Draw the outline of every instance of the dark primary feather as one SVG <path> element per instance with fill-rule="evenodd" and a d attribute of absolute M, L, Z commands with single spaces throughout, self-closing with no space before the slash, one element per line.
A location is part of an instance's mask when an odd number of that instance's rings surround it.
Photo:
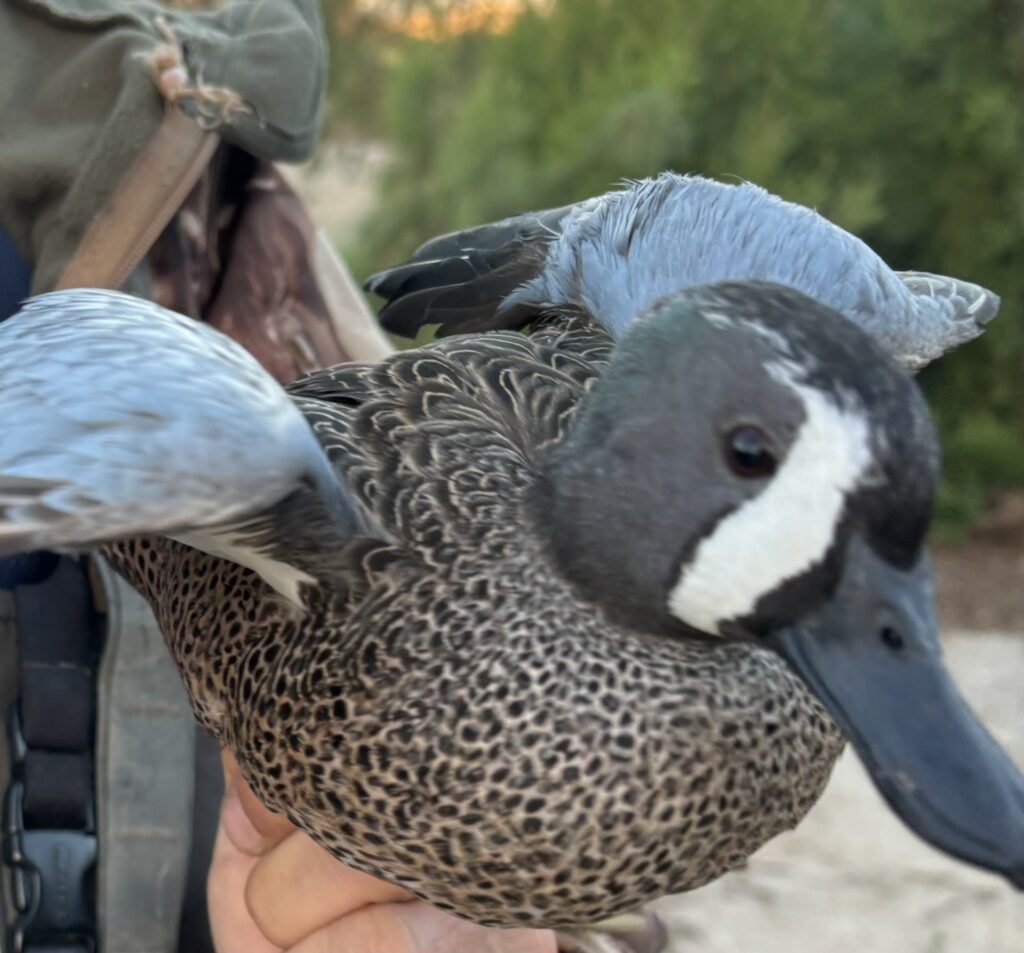
<path fill-rule="evenodd" d="M 379 317 L 384 328 L 393 333 L 413 338 L 423 325 L 440 324 L 439 335 L 444 336 L 463 332 L 521 328 L 538 314 L 535 305 L 513 306 L 499 310 L 500 303 L 518 287 L 536 275 L 544 261 L 548 241 L 558 234 L 558 224 L 575 206 L 527 214 L 441 236 L 423 244 L 409 260 L 370 277 L 364 287 L 388 301 Z"/>

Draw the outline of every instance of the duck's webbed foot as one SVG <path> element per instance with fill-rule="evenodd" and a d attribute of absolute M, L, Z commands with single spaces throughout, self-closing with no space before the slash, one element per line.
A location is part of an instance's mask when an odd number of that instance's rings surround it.
<path fill-rule="evenodd" d="M 639 911 L 613 917 L 595 924 L 588 929 L 557 932 L 558 948 L 561 953 L 664 953 L 668 948 L 668 933 L 662 919 L 651 911 Z"/>

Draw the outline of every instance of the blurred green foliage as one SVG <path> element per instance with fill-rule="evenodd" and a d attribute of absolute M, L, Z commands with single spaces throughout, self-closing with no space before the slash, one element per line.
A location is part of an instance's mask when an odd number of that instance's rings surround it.
<path fill-rule="evenodd" d="M 358 275 L 400 259 L 433 234 L 530 209 L 558 205 L 604 191 L 622 178 L 646 176 L 665 169 L 752 180 L 785 198 L 807 204 L 865 240 L 894 267 L 953 274 L 991 287 L 1003 296 L 1002 314 L 985 336 L 922 375 L 946 449 L 946 480 L 938 506 L 946 530 L 970 523 L 994 489 L 1024 485 L 1024 117 L 1024 0 L 568 0 L 555 0 L 545 12 L 529 10 L 502 34 L 470 33 L 435 41 L 417 40 L 383 29 L 379 19 L 351 0 L 326 0 L 333 29 L 332 123 L 388 143 L 396 158 L 385 178 L 379 207 L 348 254 Z"/>

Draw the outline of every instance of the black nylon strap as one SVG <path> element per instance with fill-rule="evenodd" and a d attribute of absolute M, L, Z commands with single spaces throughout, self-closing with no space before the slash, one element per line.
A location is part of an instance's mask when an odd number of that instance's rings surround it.
<path fill-rule="evenodd" d="M 30 747 L 62 752 L 78 752 L 88 750 L 91 746 L 95 704 L 94 673 L 86 667 L 53 665 L 27 665 L 21 664 L 20 698 L 22 723 L 26 744 Z"/>
<path fill-rule="evenodd" d="M 94 789 L 95 673 L 98 660 L 99 634 L 85 562 L 62 556 L 47 579 L 15 588 L 19 657 L 19 699 L 8 720 L 12 743 L 12 783 L 5 799 L 5 858 L 12 868 L 17 916 L 8 937 L 15 953 L 50 953 L 94 950 L 96 930 L 94 878 L 96 851 Z"/>
<path fill-rule="evenodd" d="M 29 828 L 84 830 L 93 824 L 93 761 L 92 744 L 95 716 L 95 622 L 88 579 L 82 562 L 66 557 L 60 559 L 50 577 L 39 584 L 19 587 L 15 592 L 19 639 L 20 701 L 21 731 L 27 751 L 23 763 L 25 825 Z"/>
<path fill-rule="evenodd" d="M 36 664 L 86 666 L 92 663 L 95 653 L 92 641 L 92 605 L 88 580 L 83 563 L 74 558 L 61 557 L 49 577 L 37 584 L 20 586 L 14 592 L 19 625 L 20 658 L 23 667 Z"/>
<path fill-rule="evenodd" d="M 52 944 L 48 943 L 44 945 L 33 944 L 30 948 L 26 948 L 25 953 L 91 953 L 91 947 L 83 943 L 73 942 L 75 943 L 64 943 Z"/>
<path fill-rule="evenodd" d="M 92 830 L 93 826 L 93 760 L 91 751 L 71 753 L 29 749 L 23 763 L 23 777 L 25 788 L 23 807 L 23 816 L 26 829 Z"/>

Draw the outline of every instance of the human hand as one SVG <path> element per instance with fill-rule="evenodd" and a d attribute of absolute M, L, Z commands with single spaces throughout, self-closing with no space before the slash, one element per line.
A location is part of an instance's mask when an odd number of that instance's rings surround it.
<path fill-rule="evenodd" d="M 555 937 L 550 931 L 486 929 L 445 914 L 396 887 L 345 866 L 284 819 L 263 807 L 242 779 L 232 755 L 224 753 L 225 793 L 207 887 L 208 905 L 215 950 L 224 953 L 428 953 L 555 953 Z"/>

